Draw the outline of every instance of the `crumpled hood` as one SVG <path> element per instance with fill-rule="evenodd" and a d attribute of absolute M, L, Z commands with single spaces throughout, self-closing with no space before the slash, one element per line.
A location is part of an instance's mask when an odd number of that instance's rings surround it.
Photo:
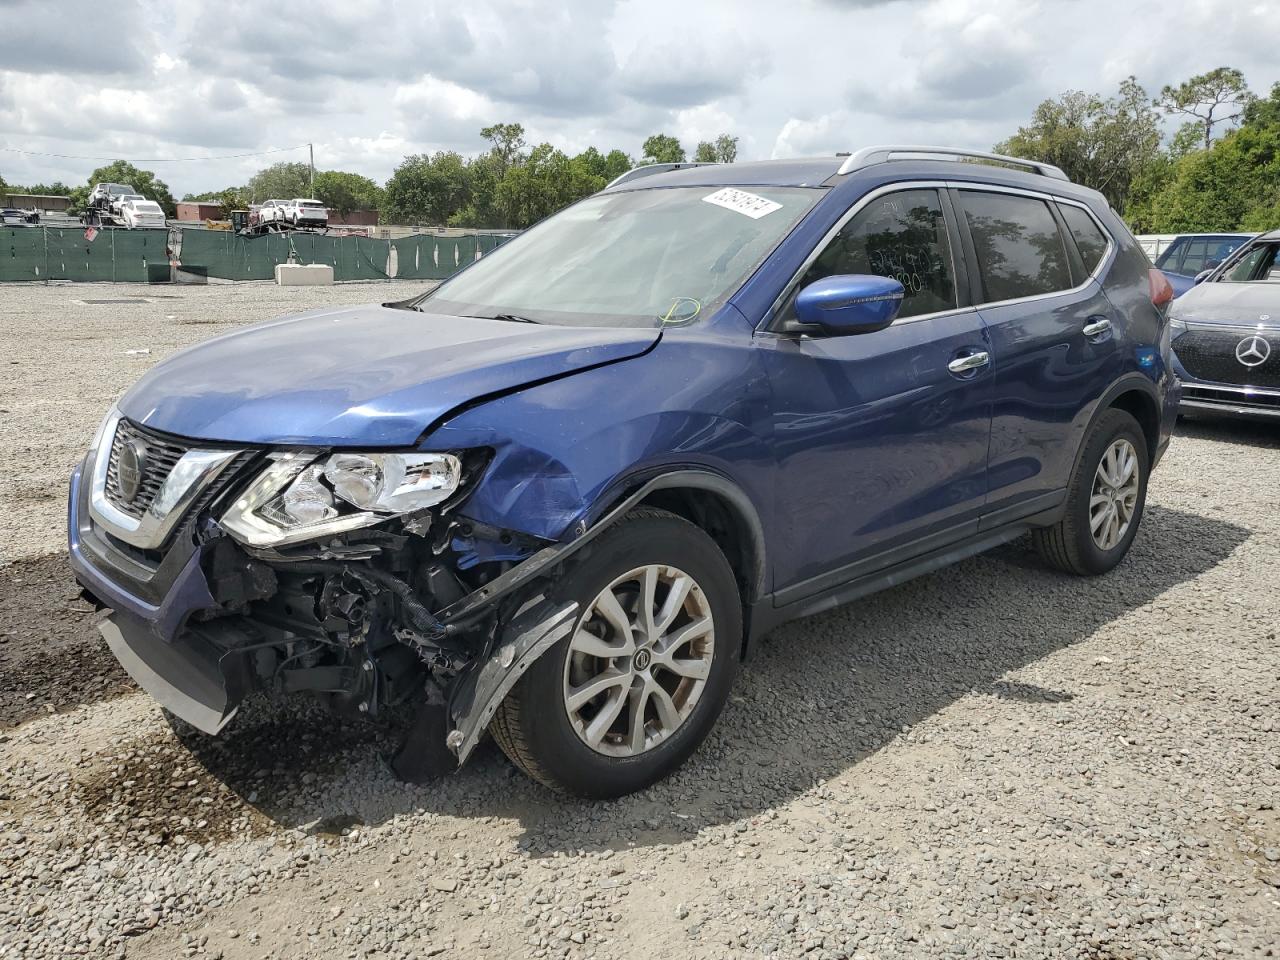
<path fill-rule="evenodd" d="M 120 401 L 121 412 L 135 422 L 183 437 L 241 443 L 366 447 L 400 447 L 414 444 L 426 428 L 460 405 L 536 382 L 642 354 L 658 341 L 660 330 L 557 326 L 445 316 L 371 305 L 313 311 L 246 328 L 184 350 L 153 367 Z"/>
<path fill-rule="evenodd" d="M 1246 326 L 1262 325 L 1280 327 L 1280 284 L 1263 282 L 1237 283 L 1213 282 L 1199 284 L 1176 300 L 1172 306 L 1171 315 L 1184 321 L 1214 323 L 1228 323 Z"/>

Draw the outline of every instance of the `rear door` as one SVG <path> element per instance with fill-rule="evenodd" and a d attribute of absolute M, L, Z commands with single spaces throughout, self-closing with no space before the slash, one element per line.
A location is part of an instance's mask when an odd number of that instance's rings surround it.
<path fill-rule="evenodd" d="M 1113 244 L 1084 205 L 1029 192 L 958 185 L 952 190 L 963 237 L 977 276 L 976 299 L 991 340 L 994 377 L 985 528 L 1053 506 L 1062 498 L 1085 425 L 1097 400 L 1120 373 L 1123 317 L 1112 308 L 1095 276 L 1113 256 Z M 1066 217 L 1070 217 L 1082 238 L 1078 243 Z"/>

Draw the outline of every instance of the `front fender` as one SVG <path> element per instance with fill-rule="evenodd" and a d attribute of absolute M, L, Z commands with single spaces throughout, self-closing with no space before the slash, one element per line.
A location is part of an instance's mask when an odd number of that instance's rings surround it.
<path fill-rule="evenodd" d="M 650 354 L 518 391 L 466 410 L 430 434 L 423 447 L 435 450 L 487 447 L 495 451 L 482 479 L 458 511 L 471 520 L 555 542 L 579 536 L 622 496 L 639 483 L 675 470 L 694 469 L 732 479 L 765 529 L 773 496 L 767 383 L 749 340 L 736 341 L 715 337 L 684 339 L 667 335 Z"/>

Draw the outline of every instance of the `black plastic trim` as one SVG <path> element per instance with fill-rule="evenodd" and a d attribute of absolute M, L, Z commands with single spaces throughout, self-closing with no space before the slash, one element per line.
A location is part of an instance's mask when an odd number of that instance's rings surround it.
<path fill-rule="evenodd" d="M 496 602 L 567 559 L 594 539 L 651 493 L 661 489 L 684 488 L 702 489 L 722 495 L 734 505 L 751 534 L 756 568 L 753 572 L 752 594 L 743 600 L 749 603 L 762 594 L 766 569 L 763 528 L 748 497 L 737 486 L 718 474 L 696 469 L 680 469 L 663 473 L 650 479 L 615 503 L 598 519 L 573 540 L 550 545 L 487 584 L 439 611 L 437 615 L 447 630 L 457 630 L 460 624 L 483 612 Z"/>

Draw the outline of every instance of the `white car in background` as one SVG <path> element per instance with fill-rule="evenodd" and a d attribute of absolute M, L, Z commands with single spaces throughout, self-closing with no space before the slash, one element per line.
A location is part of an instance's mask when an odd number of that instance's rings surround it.
<path fill-rule="evenodd" d="M 282 201 L 284 218 L 287 222 L 296 227 L 309 227 L 322 229 L 327 227 L 328 213 L 327 208 L 320 202 L 314 199 L 304 198 L 296 198 L 288 201 Z"/>
<path fill-rule="evenodd" d="M 263 225 L 286 222 L 285 211 L 286 201 L 275 199 L 270 199 L 255 207 L 250 208 L 251 218 L 256 214 L 256 222 Z"/>
<path fill-rule="evenodd" d="M 166 226 L 166 219 L 163 210 L 159 204 L 139 195 L 132 195 L 123 198 L 119 204 L 119 217 L 125 226 L 129 228 L 162 228 Z"/>

